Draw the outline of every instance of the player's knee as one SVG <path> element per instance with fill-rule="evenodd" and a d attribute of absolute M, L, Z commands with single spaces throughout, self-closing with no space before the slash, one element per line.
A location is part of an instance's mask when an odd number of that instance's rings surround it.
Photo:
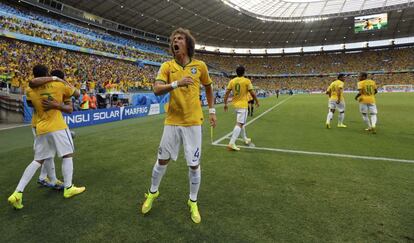
<path fill-rule="evenodd" d="M 342 111 L 339 113 L 343 114 L 346 112 L 344 111 Z"/>
<path fill-rule="evenodd" d="M 241 129 L 242 128 L 244 124 L 242 123 L 237 123 L 237 127 L 238 125 Z"/>
<path fill-rule="evenodd" d="M 34 160 L 40 164 L 43 164 L 45 160 Z"/>
<path fill-rule="evenodd" d="M 72 153 L 62 156 L 62 158 L 69 158 L 73 157 L 73 154 Z"/>
<path fill-rule="evenodd" d="M 169 161 L 169 159 L 166 160 L 162 159 L 158 159 L 159 166 L 160 165 L 167 165 Z"/>
<path fill-rule="evenodd" d="M 329 110 L 333 113 L 335 113 L 335 109 L 331 109 Z"/>
<path fill-rule="evenodd" d="M 189 169 L 196 170 L 199 168 L 199 165 L 195 165 L 197 166 L 188 166 L 191 168 Z"/>

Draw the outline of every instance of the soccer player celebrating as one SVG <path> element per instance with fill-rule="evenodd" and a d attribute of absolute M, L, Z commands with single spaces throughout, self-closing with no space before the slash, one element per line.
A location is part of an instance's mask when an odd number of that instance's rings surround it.
<path fill-rule="evenodd" d="M 55 188 L 53 189 L 61 190 L 65 188 L 62 182 L 56 178 L 55 168 L 54 157 L 45 159 L 41 167 L 41 171 L 37 182 L 42 185 L 46 187 Z M 38 77 L 30 80 L 29 85 L 29 90 L 43 85 L 49 82 L 53 82 L 58 81 L 70 85 L 69 83 L 64 80 L 64 75 L 63 71 L 59 70 L 54 70 L 50 72 L 51 77 Z M 35 109 L 32 115 L 32 130 L 36 143 L 36 130 L 37 114 Z M 43 107 L 49 109 L 59 109 L 59 106 L 54 106 L 54 101 L 44 100 L 45 105 L 44 103 Z M 73 94 L 74 97 L 78 98 L 80 94 L 77 89 Z M 71 97 L 65 97 L 65 99 L 69 99 Z M 70 109 L 66 112 L 71 113 Z M 61 111 L 65 112 L 64 110 Z"/>
<path fill-rule="evenodd" d="M 331 83 L 326 92 L 326 93 L 329 97 L 328 106 L 329 109 L 326 121 L 326 128 L 331 128 L 331 127 L 330 123 L 333 118 L 334 113 L 337 108 L 339 112 L 338 119 L 338 123 L 337 127 L 342 128 L 346 128 L 347 126 L 343 124 L 345 113 L 345 102 L 343 92 L 345 78 L 345 74 L 339 74 L 336 80 Z"/>
<path fill-rule="evenodd" d="M 237 116 L 236 121 L 236 125 L 234 128 L 230 142 L 227 147 L 228 150 L 235 151 L 239 151 L 240 149 L 235 143 L 240 134 L 240 132 L 246 145 L 251 143 L 251 139 L 247 137 L 246 131 L 244 126 L 246 122 L 247 118 L 248 98 L 249 93 L 254 100 L 256 107 L 259 107 L 259 102 L 253 88 L 252 84 L 250 80 L 244 77 L 245 69 L 243 66 L 238 66 L 236 70 L 237 77 L 231 80 L 228 85 L 224 98 L 224 110 L 227 111 L 228 109 L 227 103 L 229 95 L 232 91 L 233 95 L 232 103 L 235 109 Z"/>
<path fill-rule="evenodd" d="M 364 121 L 368 127 L 364 130 L 371 132 L 375 134 L 376 133 L 377 113 L 377 108 L 375 102 L 375 95 L 378 91 L 377 88 L 376 83 L 372 80 L 367 79 L 367 73 L 363 72 L 359 75 L 359 80 L 357 87 L 359 92 L 355 98 L 355 100 L 358 100 L 360 104 L 359 105 L 360 111 L 362 115 Z M 369 111 L 371 120 L 368 115 Z"/>
<path fill-rule="evenodd" d="M 65 97 L 70 97 L 76 92 L 74 88 L 66 85 L 60 82 L 51 82 L 30 90 L 27 93 L 28 99 L 36 111 L 37 116 L 36 123 L 35 153 L 33 161 L 28 165 L 23 174 L 14 193 L 8 198 L 8 202 L 16 209 L 22 209 L 23 192 L 26 186 L 30 181 L 38 169 L 46 159 L 51 158 L 57 153 L 59 157 L 63 157 L 62 166 L 62 172 L 64 179 L 64 197 L 69 198 L 83 192 L 86 187 L 76 187 L 72 184 L 73 168 L 73 162 L 72 155 L 74 150 L 73 143 L 69 130 L 63 118 L 61 111 L 72 112 L 72 105 L 69 103 L 62 104 Z M 48 68 L 42 65 L 36 65 L 33 69 L 34 77 L 44 77 L 48 75 Z M 44 108 L 50 103 L 46 100 L 53 101 L 53 109 Z"/>
<path fill-rule="evenodd" d="M 159 95 L 170 93 L 170 97 L 169 104 L 164 125 L 164 129 L 158 152 L 158 157 L 152 172 L 151 186 L 149 190 L 145 195 L 146 198 L 142 206 L 142 213 L 146 214 L 151 210 L 153 202 L 159 195 L 158 189 L 162 178 L 166 171 L 168 162 L 172 159 L 177 160 L 181 142 L 183 144 L 185 156 L 189 170 L 189 186 L 190 188 L 189 199 L 187 203 L 190 209 L 191 218 L 194 223 L 201 223 L 201 218 L 197 203 L 197 197 L 201 180 L 201 169 L 200 164 L 201 152 L 203 115 L 199 98 L 200 90 L 200 84 L 204 85 L 209 108 L 209 120 L 212 127 L 216 126 L 216 120 L 212 82 L 209 76 L 206 64 L 200 60 L 192 59 L 195 48 L 195 40 L 188 30 L 182 28 L 178 28 L 172 32 L 170 39 L 170 47 L 174 59 L 163 63 L 160 68 L 154 83 L 154 94 Z"/>

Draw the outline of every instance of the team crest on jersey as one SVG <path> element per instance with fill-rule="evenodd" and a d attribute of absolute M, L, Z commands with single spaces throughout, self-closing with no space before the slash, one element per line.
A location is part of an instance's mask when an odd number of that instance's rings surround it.
<path fill-rule="evenodd" d="M 191 67 L 191 72 L 192 74 L 196 74 L 197 72 L 197 68 L 193 67 L 192 69 Z"/>

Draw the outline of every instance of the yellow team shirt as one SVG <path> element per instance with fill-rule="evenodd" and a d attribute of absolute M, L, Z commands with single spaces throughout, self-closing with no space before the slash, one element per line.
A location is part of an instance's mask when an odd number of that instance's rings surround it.
<path fill-rule="evenodd" d="M 34 116 L 32 119 L 32 123 L 33 127 L 36 127 L 36 134 L 39 135 L 65 129 L 68 127 L 63 118 L 61 111 L 53 109 L 47 111 L 43 110 L 42 101 L 44 99 L 55 99 L 59 103 L 63 103 L 65 99 L 71 97 L 75 90 L 64 84 L 60 82 L 50 82 L 36 88 L 26 90 L 27 99 L 31 101 L 35 110 Z"/>
<path fill-rule="evenodd" d="M 327 91 L 330 92 L 330 96 L 329 100 L 333 101 L 337 101 L 338 99 L 338 93 L 339 93 L 341 98 L 340 101 L 344 101 L 343 88 L 344 90 L 344 82 L 343 82 L 340 80 L 336 80 L 332 82 L 328 88 Z"/>
<path fill-rule="evenodd" d="M 249 91 L 248 94 L 248 101 L 254 100 L 253 99 L 253 98 L 250 93 Z"/>
<path fill-rule="evenodd" d="M 20 87 L 20 83 L 19 79 L 15 76 L 11 79 L 11 86 L 16 87 Z"/>
<path fill-rule="evenodd" d="M 253 90 L 253 86 L 250 80 L 244 77 L 236 77 L 230 81 L 227 87 L 227 90 L 232 90 L 233 94 L 232 105 L 233 103 L 234 108 L 239 109 L 247 109 L 248 107 L 248 102 L 249 100 L 248 95 L 250 90 Z"/>
<path fill-rule="evenodd" d="M 213 84 L 209 76 L 207 66 L 203 61 L 192 59 L 189 63 L 184 66 L 182 66 L 174 60 L 167 61 L 162 64 L 157 74 L 156 81 L 161 81 L 169 84 L 175 81 L 181 80 L 183 78 L 188 76 L 192 78 L 194 82 L 194 84 L 187 87 L 176 88 L 170 92 L 170 97 L 168 105 L 168 109 L 165 121 L 165 125 L 191 126 L 196 125 L 201 125 L 203 121 L 203 115 L 199 95 L 200 97 L 200 86 L 201 84 L 205 86 Z"/>
<path fill-rule="evenodd" d="M 369 104 L 375 104 L 375 91 L 377 88 L 375 81 L 371 80 L 363 80 L 358 82 L 357 86 L 361 93 L 361 97 L 360 95 L 359 100 L 360 103 Z"/>

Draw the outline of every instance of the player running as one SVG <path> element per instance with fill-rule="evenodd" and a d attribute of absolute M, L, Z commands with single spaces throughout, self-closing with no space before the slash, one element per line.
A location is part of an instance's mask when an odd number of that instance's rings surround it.
<path fill-rule="evenodd" d="M 149 190 L 145 195 L 146 198 L 142 206 L 142 213 L 146 214 L 151 210 L 153 202 L 159 195 L 159 186 L 170 159 L 177 160 L 181 143 L 183 144 L 185 156 L 189 170 L 189 184 L 190 190 L 189 199 L 187 203 L 190 209 L 191 220 L 195 223 L 201 223 L 201 216 L 198 209 L 197 198 L 201 180 L 201 169 L 200 165 L 202 138 L 202 131 L 203 115 L 199 98 L 200 92 L 200 85 L 204 85 L 209 108 L 209 118 L 211 127 L 215 127 L 216 123 L 216 118 L 214 106 L 214 99 L 212 81 L 209 76 L 206 64 L 200 60 L 192 59 L 195 47 L 195 40 L 188 30 L 180 28 L 172 32 L 170 46 L 174 59 L 163 63 L 160 68 L 154 84 L 154 94 L 159 95 L 170 93 L 170 99 L 165 121 L 163 134 L 161 140 L 158 152 L 158 157 L 152 172 L 151 186 Z"/>
<path fill-rule="evenodd" d="M 331 124 L 330 124 L 333 118 L 334 113 L 336 109 L 339 111 L 338 119 L 338 123 L 337 127 L 342 128 L 346 128 L 347 126 L 343 124 L 344 119 L 345 115 L 345 102 L 343 92 L 344 87 L 345 75 L 343 74 L 339 74 L 337 78 L 337 80 L 333 81 L 329 86 L 326 92 L 327 95 L 329 96 L 328 107 L 329 108 L 327 117 L 326 122 L 326 128 L 331 128 Z"/>
<path fill-rule="evenodd" d="M 376 84 L 374 80 L 367 79 L 368 75 L 364 72 L 362 72 L 359 77 L 358 88 L 359 93 L 354 99 L 359 101 L 359 106 L 362 117 L 367 126 L 365 130 L 371 132 L 375 134 L 376 132 L 377 114 L 377 110 L 375 96 L 378 92 Z M 368 113 L 371 115 L 369 120 Z"/>
<path fill-rule="evenodd" d="M 231 80 L 228 85 L 224 98 L 224 111 L 228 110 L 227 102 L 230 94 L 232 91 L 233 95 L 232 103 L 235 109 L 237 116 L 236 121 L 236 125 L 234 128 L 230 142 L 227 147 L 228 150 L 235 151 L 239 151 L 240 149 L 235 143 L 241 132 L 245 144 L 251 144 L 251 139 L 247 137 L 245 126 L 247 118 L 248 98 L 248 94 L 250 94 L 256 104 L 256 107 L 259 107 L 259 102 L 253 88 L 252 84 L 250 80 L 244 77 L 245 69 L 243 66 L 238 66 L 236 70 L 237 77 Z"/>

